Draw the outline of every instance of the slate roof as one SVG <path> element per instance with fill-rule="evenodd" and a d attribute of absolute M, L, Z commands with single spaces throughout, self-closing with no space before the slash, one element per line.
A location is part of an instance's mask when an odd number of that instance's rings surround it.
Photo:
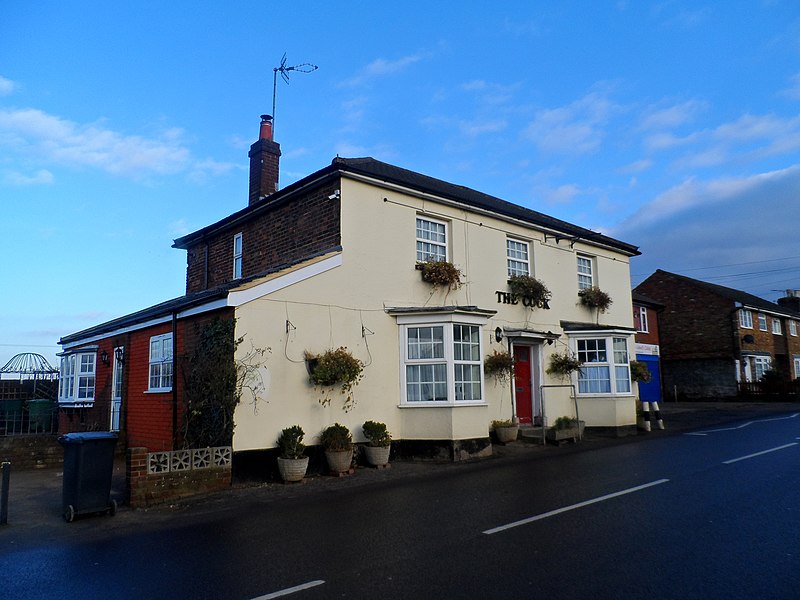
<path fill-rule="evenodd" d="M 651 277 L 661 274 L 685 281 L 719 296 L 748 307 L 795 317 L 800 317 L 800 313 L 794 311 L 749 293 L 739 290 L 695 279 L 658 269 Z"/>
<path fill-rule="evenodd" d="M 330 165 L 211 225 L 174 241 L 173 247 L 186 249 L 195 241 L 208 234 L 225 228 L 286 201 L 296 192 L 314 181 L 349 173 L 360 175 L 427 193 L 469 206 L 520 220 L 527 223 L 564 234 L 565 238 L 579 239 L 608 246 L 632 256 L 640 254 L 638 247 L 596 232 L 466 187 L 454 184 L 367 157 L 363 158 L 349 158 L 335 157 Z"/>

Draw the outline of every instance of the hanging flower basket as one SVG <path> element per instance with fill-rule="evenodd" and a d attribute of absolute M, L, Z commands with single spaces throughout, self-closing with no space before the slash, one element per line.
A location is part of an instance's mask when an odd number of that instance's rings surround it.
<path fill-rule="evenodd" d="M 504 383 L 508 382 L 514 373 L 514 363 L 513 358 L 508 351 L 499 351 L 495 350 L 492 354 L 488 355 L 484 360 L 484 371 L 486 375 L 495 377 L 499 382 Z"/>
<path fill-rule="evenodd" d="M 449 290 L 458 290 L 462 285 L 461 278 L 463 274 L 453 263 L 446 261 L 431 261 L 418 262 L 416 268 L 421 271 L 423 281 L 432 284 L 435 289 L 442 288 L 446 288 Z"/>
<path fill-rule="evenodd" d="M 549 309 L 549 299 L 553 296 L 544 283 L 537 279 L 528 275 L 516 275 L 509 278 L 508 283 L 511 293 L 521 299 L 524 306 L 530 307 L 532 309 L 536 308 Z"/>
<path fill-rule="evenodd" d="M 613 302 L 609 294 L 596 287 L 582 289 L 578 292 L 581 303 L 585 306 L 597 309 L 601 312 L 606 312 Z"/>
<path fill-rule="evenodd" d="M 346 347 L 340 347 L 334 350 L 328 350 L 319 356 L 306 352 L 305 356 L 309 373 L 309 379 L 312 384 L 323 391 L 323 395 L 319 402 L 325 407 L 331 402 L 331 390 L 338 386 L 341 394 L 345 396 L 343 409 L 347 412 L 352 409 L 355 403 L 353 396 L 353 388 L 357 386 L 363 376 L 364 362 L 354 357 Z"/>
<path fill-rule="evenodd" d="M 580 369 L 583 363 L 568 352 L 562 353 L 555 353 L 550 356 L 548 367 L 546 369 L 546 373 L 559 376 L 563 378 L 569 376 L 574 372 Z"/>
<path fill-rule="evenodd" d="M 647 383 L 651 381 L 652 374 L 644 361 L 630 361 L 630 372 L 632 381 L 642 383 Z"/>

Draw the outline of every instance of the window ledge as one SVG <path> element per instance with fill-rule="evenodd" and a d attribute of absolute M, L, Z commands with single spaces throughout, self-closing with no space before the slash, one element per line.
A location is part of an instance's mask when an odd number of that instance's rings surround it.
<path fill-rule="evenodd" d="M 418 408 L 449 408 L 472 407 L 488 406 L 488 403 L 484 401 L 480 401 L 476 402 L 424 402 L 402 403 L 397 406 L 401 409 Z"/>
<path fill-rule="evenodd" d="M 145 394 L 159 394 L 168 393 L 172 392 L 172 388 L 160 388 L 156 389 L 149 389 L 144 391 Z"/>

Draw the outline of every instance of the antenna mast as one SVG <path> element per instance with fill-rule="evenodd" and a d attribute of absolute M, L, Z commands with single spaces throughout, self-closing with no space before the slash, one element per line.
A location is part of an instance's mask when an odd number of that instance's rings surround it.
<path fill-rule="evenodd" d="M 275 125 L 277 82 L 277 77 L 279 72 L 288 86 L 289 80 L 288 72 L 293 71 L 304 73 L 310 73 L 318 69 L 319 67 L 310 63 L 304 63 L 293 66 L 286 66 L 286 54 L 284 53 L 279 67 L 273 69 L 274 74 L 273 81 L 273 103 L 272 107 L 273 127 L 273 132 L 274 134 Z"/>

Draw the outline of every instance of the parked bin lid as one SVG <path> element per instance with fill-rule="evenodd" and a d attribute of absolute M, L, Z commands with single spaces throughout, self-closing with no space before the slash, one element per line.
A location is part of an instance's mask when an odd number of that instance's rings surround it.
<path fill-rule="evenodd" d="M 104 440 L 112 440 L 116 441 L 118 438 L 118 434 L 113 432 L 73 432 L 61 435 L 58 439 L 59 443 L 63 444 L 76 443 L 82 443 L 87 441 Z"/>

